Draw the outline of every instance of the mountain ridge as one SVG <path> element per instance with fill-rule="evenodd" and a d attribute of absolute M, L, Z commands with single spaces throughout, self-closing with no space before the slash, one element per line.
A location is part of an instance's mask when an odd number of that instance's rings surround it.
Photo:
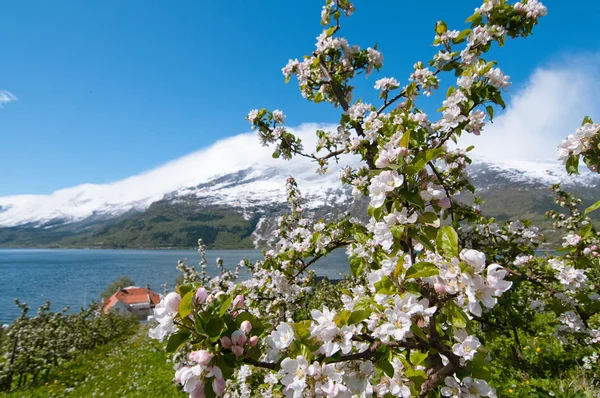
<path fill-rule="evenodd" d="M 348 156 L 333 164 L 325 175 L 316 174 L 316 163 L 301 157 L 286 161 L 272 158 L 270 149 L 259 146 L 254 134 L 244 134 L 221 141 L 210 147 L 146 173 L 109 184 L 85 184 L 60 190 L 48 195 L 17 195 L 0 197 L 0 247 L 119 247 L 143 248 L 162 247 L 193 247 L 200 236 L 213 248 L 264 247 L 276 225 L 276 217 L 287 210 L 285 182 L 288 176 L 294 176 L 304 197 L 306 211 L 312 218 L 329 218 L 348 213 L 360 214 L 366 201 L 354 202 L 348 186 L 342 186 L 338 176 L 342 167 L 348 164 L 356 167 L 358 159 Z M 468 170 L 478 195 L 485 199 L 482 208 L 485 214 L 506 220 L 524 217 L 540 222 L 545 229 L 551 224 L 544 217 L 544 213 L 554 206 L 548 187 L 562 182 L 565 188 L 582 197 L 584 204 L 600 198 L 600 176 L 588 172 L 576 177 L 569 177 L 558 162 L 532 162 L 507 160 L 496 162 L 474 158 Z M 309 145 L 315 125 L 306 125 L 296 132 Z"/>

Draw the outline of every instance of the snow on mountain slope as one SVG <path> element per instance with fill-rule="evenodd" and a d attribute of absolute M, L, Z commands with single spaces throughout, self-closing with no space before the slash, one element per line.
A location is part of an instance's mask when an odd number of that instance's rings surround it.
<path fill-rule="evenodd" d="M 532 186 L 549 187 L 553 184 L 560 183 L 566 187 L 569 186 L 595 187 L 600 185 L 600 175 L 591 173 L 583 164 L 580 168 L 580 175 L 568 176 L 564 166 L 559 161 L 527 161 L 508 159 L 493 162 L 482 158 L 473 158 L 473 163 L 469 169 L 469 173 L 476 186 L 481 189 L 485 189 L 486 185 L 501 182 L 511 184 L 520 185 L 524 187 Z"/>
<path fill-rule="evenodd" d="M 290 161 L 271 158 L 272 149 L 260 146 L 255 133 L 247 133 L 219 141 L 213 145 L 142 174 L 109 184 L 85 184 L 60 190 L 48 195 L 23 195 L 0 197 L 0 228 L 29 224 L 36 225 L 59 221 L 65 223 L 80 221 L 92 216 L 108 218 L 120 215 L 131 210 L 144 210 L 160 199 L 178 200 L 178 197 L 193 195 L 205 203 L 245 208 L 285 202 L 285 181 L 288 176 L 294 176 L 303 194 L 308 200 L 308 207 L 317 208 L 325 204 L 333 205 L 347 202 L 350 198 L 347 189 L 343 190 L 337 173 L 345 164 L 357 164 L 357 159 L 348 157 L 338 164 L 332 163 L 329 171 L 324 177 L 315 173 L 316 164 L 305 158 L 297 157 Z M 491 162 L 484 159 L 474 159 L 470 174 L 479 190 L 491 184 L 515 184 L 525 189 L 532 186 L 547 187 L 551 184 L 561 182 L 583 186 L 600 186 L 600 177 L 587 172 L 576 178 L 568 178 L 562 165 L 557 162 L 512 161 L 507 160 Z M 306 124 L 292 130 L 304 140 L 306 149 L 314 148 L 314 130 L 336 128 L 332 126 Z"/>
<path fill-rule="evenodd" d="M 346 163 L 332 164 L 328 175 L 320 176 L 315 173 L 316 165 L 308 159 L 299 157 L 289 161 L 271 158 L 272 149 L 260 146 L 255 133 L 248 133 L 221 140 L 208 147 L 142 174 L 109 184 L 85 184 L 60 190 L 48 195 L 23 195 L 0 197 L 0 228 L 28 224 L 40 225 L 55 220 L 74 222 L 93 216 L 116 216 L 131 210 L 142 210 L 169 193 L 192 194 L 207 198 L 214 203 L 235 204 L 270 202 L 285 200 L 285 181 L 288 176 L 295 176 L 302 192 L 315 192 L 316 197 L 325 198 L 327 190 L 342 188 L 338 178 L 339 169 Z M 291 131 L 302 138 L 308 151 L 314 147 L 316 129 L 328 129 L 327 125 L 305 124 Z M 237 173 L 241 180 L 227 182 L 227 178 Z"/>

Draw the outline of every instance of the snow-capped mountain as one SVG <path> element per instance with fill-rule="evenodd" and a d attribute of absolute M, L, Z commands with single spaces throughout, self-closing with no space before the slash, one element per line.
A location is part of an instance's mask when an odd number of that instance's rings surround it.
<path fill-rule="evenodd" d="M 272 158 L 270 149 L 259 146 L 255 134 L 244 134 L 217 142 L 212 146 L 148 172 L 109 184 L 86 184 L 57 191 L 49 195 L 24 195 L 0 197 L 0 246 L 27 245 L 64 245 L 145 247 L 152 246 L 187 246 L 201 236 L 210 236 L 215 246 L 232 245 L 244 241 L 246 246 L 262 244 L 275 226 L 275 216 L 285 210 L 286 195 L 285 183 L 288 176 L 294 176 L 305 199 L 307 210 L 320 217 L 349 211 L 352 198 L 348 188 L 341 185 L 338 175 L 342 166 L 358 164 L 355 158 L 345 158 L 338 164 L 333 163 L 326 175 L 316 174 L 316 164 L 300 156 L 290 161 Z M 492 162 L 476 158 L 470 168 L 471 179 L 486 203 L 483 209 L 495 216 L 508 218 L 541 216 L 552 204 L 547 188 L 553 183 L 562 183 L 585 199 L 592 200 L 600 196 L 600 177 L 587 172 L 572 179 L 558 162 L 520 162 L 514 161 Z M 315 125 L 305 125 L 296 130 L 297 135 L 306 140 L 305 146 L 310 149 Z"/>
<path fill-rule="evenodd" d="M 145 210 L 153 203 L 167 196 L 173 198 L 192 194 L 206 202 L 244 207 L 285 201 L 285 182 L 288 176 L 294 176 L 303 190 L 309 193 L 316 207 L 325 199 L 331 200 L 331 190 L 341 190 L 338 174 L 342 164 L 332 164 L 329 173 L 321 177 L 315 173 L 316 167 L 309 159 L 298 157 L 290 161 L 272 158 L 272 149 L 260 146 L 255 134 L 244 134 L 219 141 L 207 149 L 201 150 L 148 172 L 109 184 L 86 184 L 59 190 L 48 195 L 23 195 L 0 197 L 0 227 L 13 227 L 26 224 L 39 225 L 57 221 L 68 222 L 77 222 L 93 216 L 103 218 L 118 216 L 132 210 L 139 211 Z M 295 131 L 305 141 L 308 148 L 314 147 L 314 125 L 304 125 Z M 352 163 L 352 159 L 346 159 L 345 164 Z"/>

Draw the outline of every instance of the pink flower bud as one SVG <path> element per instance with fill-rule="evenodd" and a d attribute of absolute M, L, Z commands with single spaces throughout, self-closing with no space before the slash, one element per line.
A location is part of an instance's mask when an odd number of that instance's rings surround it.
<path fill-rule="evenodd" d="M 438 283 L 434 283 L 434 288 L 437 293 L 442 294 L 446 293 L 446 287 L 444 284 Z"/>
<path fill-rule="evenodd" d="M 598 246 L 597 245 L 593 245 L 592 247 L 591 245 L 591 250 L 593 250 L 594 251 L 598 249 Z"/>
<path fill-rule="evenodd" d="M 203 288 L 199 288 L 196 292 L 194 296 L 195 299 L 198 304 L 203 304 L 206 299 L 208 295 L 207 291 Z"/>
<path fill-rule="evenodd" d="M 438 206 L 442 208 L 449 208 L 451 207 L 451 203 L 449 198 L 443 198 L 439 200 L 438 201 Z"/>
<path fill-rule="evenodd" d="M 243 347 L 236 345 L 235 345 L 231 347 L 232 352 L 237 356 L 239 357 L 239 356 L 243 355 L 244 349 Z"/>
<path fill-rule="evenodd" d="M 257 345 L 258 341 L 259 341 L 258 336 L 252 336 L 248 341 L 248 345 L 252 347 Z"/>
<path fill-rule="evenodd" d="M 226 384 L 224 379 L 222 378 L 215 378 L 212 383 L 213 390 L 218 397 L 222 396 L 225 390 L 225 388 Z"/>
<path fill-rule="evenodd" d="M 181 381 L 182 374 L 188 370 L 189 370 L 189 367 L 185 366 L 184 366 L 180 368 L 175 372 L 175 381 L 178 383 L 182 382 Z"/>
<path fill-rule="evenodd" d="M 233 308 L 242 308 L 244 304 L 244 297 L 241 295 L 237 295 L 234 299 L 232 304 L 233 306 Z"/>
<path fill-rule="evenodd" d="M 213 354 L 205 350 L 201 350 L 197 351 L 193 351 L 189 353 L 188 357 L 190 361 L 194 361 L 203 366 L 208 366 L 209 363 L 213 357 Z"/>
<path fill-rule="evenodd" d="M 240 329 L 246 333 L 248 333 L 252 330 L 252 326 L 250 322 L 247 320 L 246 320 L 241 323 Z"/>
<path fill-rule="evenodd" d="M 244 331 L 240 330 L 236 330 L 232 335 L 231 338 L 231 342 L 235 345 L 242 346 L 246 343 L 247 339 L 246 335 L 245 335 Z"/>
<path fill-rule="evenodd" d="M 231 340 L 229 337 L 225 336 L 221 338 L 221 344 L 223 347 L 228 349 L 231 348 L 232 344 Z"/>
<path fill-rule="evenodd" d="M 181 298 L 179 294 L 175 292 L 171 292 L 165 296 L 163 300 L 164 302 L 165 307 L 168 313 L 172 314 L 177 312 L 181 301 Z"/>

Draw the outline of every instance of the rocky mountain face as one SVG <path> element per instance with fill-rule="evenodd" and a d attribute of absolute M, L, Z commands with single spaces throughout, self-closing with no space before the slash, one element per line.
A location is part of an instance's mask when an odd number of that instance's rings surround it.
<path fill-rule="evenodd" d="M 240 248 L 263 247 L 277 226 L 277 217 L 287 210 L 285 182 L 288 175 L 294 175 L 304 196 L 306 212 L 310 217 L 332 219 L 348 213 L 357 214 L 366 207 L 366 201 L 354 202 L 349 189 L 340 185 L 338 178 L 339 165 L 324 176 L 315 175 L 313 165 L 305 161 L 280 162 L 279 165 L 250 164 L 235 170 L 212 173 L 205 171 L 200 181 L 183 181 L 179 187 L 164 192 L 143 190 L 138 194 L 126 186 L 84 185 L 59 191 L 47 196 L 17 196 L 0 198 L 0 247 L 45 247 L 140 248 L 193 247 L 201 236 L 211 248 Z M 477 160 L 471 167 L 470 175 L 479 195 L 484 199 L 483 212 L 503 220 L 526 218 L 531 219 L 548 229 L 551 223 L 544 219 L 544 212 L 555 207 L 548 189 L 552 183 L 562 183 L 565 188 L 582 197 L 587 205 L 600 198 L 600 178 L 589 173 L 572 179 L 567 177 L 558 163 L 513 163 L 495 164 Z"/>

